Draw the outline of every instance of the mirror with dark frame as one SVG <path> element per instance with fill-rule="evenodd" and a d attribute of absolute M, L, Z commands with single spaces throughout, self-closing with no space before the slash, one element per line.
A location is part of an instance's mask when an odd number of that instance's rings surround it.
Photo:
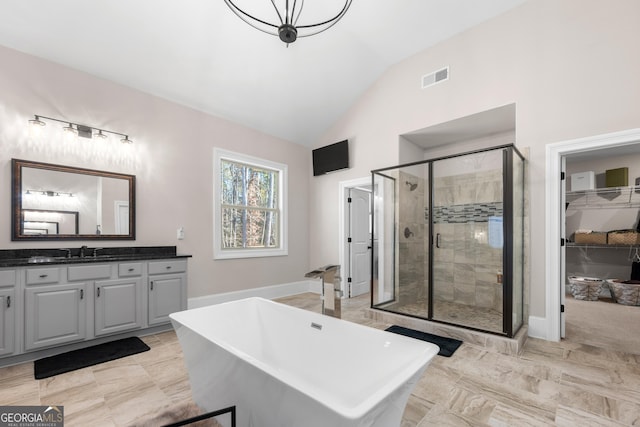
<path fill-rule="evenodd" d="M 12 240 L 135 240 L 135 176 L 131 175 L 65 166 L 14 159 L 12 159 Z"/>

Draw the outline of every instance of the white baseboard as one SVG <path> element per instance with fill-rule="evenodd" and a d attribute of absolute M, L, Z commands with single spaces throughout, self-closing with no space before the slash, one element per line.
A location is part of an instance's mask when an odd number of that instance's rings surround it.
<path fill-rule="evenodd" d="M 547 339 L 547 319 L 543 317 L 529 316 L 528 323 L 528 336 L 534 338 Z"/>
<path fill-rule="evenodd" d="M 303 281 L 257 288 L 218 294 L 214 294 L 198 297 L 188 298 L 188 307 L 189 309 L 207 306 L 246 298 L 253 297 L 260 297 L 268 299 L 272 299 L 309 292 L 321 294 L 321 282 L 317 280 L 307 280 Z"/>

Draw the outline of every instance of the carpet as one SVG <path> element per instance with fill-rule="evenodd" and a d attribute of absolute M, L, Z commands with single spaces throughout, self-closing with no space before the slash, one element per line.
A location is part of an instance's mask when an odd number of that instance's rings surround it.
<path fill-rule="evenodd" d="M 72 351 L 61 354 L 40 359 L 34 362 L 34 373 L 35 379 L 42 379 L 109 361 L 150 350 L 148 346 L 137 337 L 131 337 Z"/>
<path fill-rule="evenodd" d="M 459 340 L 435 335 L 411 329 L 396 325 L 394 325 L 386 329 L 386 331 L 425 341 L 438 345 L 440 348 L 438 355 L 450 358 L 463 342 Z"/>

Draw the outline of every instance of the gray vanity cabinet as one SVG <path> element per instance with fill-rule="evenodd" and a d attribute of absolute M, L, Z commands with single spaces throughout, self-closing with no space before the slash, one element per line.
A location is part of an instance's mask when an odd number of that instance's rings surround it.
<path fill-rule="evenodd" d="M 92 341 L 99 343 L 125 336 L 143 334 L 147 331 L 162 331 L 171 328 L 169 314 L 187 309 L 187 262 L 186 258 L 152 259 L 136 259 L 132 257 L 121 261 L 95 262 L 93 258 L 85 260 L 72 259 L 67 263 L 61 263 L 0 268 L 0 367 L 66 350 L 87 346 Z"/>
<path fill-rule="evenodd" d="M 61 284 L 28 286 L 25 290 L 25 351 L 33 350 L 83 340 L 86 336 L 86 283 L 65 283 Z"/>
<path fill-rule="evenodd" d="M 186 272 L 187 264 L 186 260 L 180 260 L 176 261 L 158 261 L 149 263 L 148 292 L 148 323 L 150 326 L 169 322 L 169 314 L 186 309 L 187 303 L 187 277 Z"/>
<path fill-rule="evenodd" d="M 15 316 L 15 292 L 13 288 L 4 289 L 0 288 L 0 355 L 10 354 L 13 353 L 15 344 L 14 328 Z"/>
<path fill-rule="evenodd" d="M 39 268 L 26 268 L 25 309 L 25 350 L 32 350 L 74 342 L 92 338 L 93 333 L 87 319 L 91 319 L 94 308 L 93 301 L 87 302 L 91 297 L 87 292 L 93 289 L 93 281 L 100 279 L 109 279 L 112 275 L 112 267 L 108 264 L 93 264 L 79 266 L 59 267 L 55 266 Z"/>
<path fill-rule="evenodd" d="M 96 281 L 94 286 L 95 310 L 95 335 L 97 336 L 130 330 L 142 327 L 142 299 L 141 292 L 142 286 L 140 278 L 130 278 L 126 279 L 122 279 L 102 281 Z"/>
<path fill-rule="evenodd" d="M 15 348 L 15 296 L 16 274 L 16 270 L 0 270 L 0 355 L 5 355 L 13 353 Z"/>

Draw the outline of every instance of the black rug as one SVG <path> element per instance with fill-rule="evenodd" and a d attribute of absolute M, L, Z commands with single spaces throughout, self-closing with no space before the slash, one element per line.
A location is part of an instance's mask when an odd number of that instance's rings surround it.
<path fill-rule="evenodd" d="M 435 335 L 411 329 L 396 325 L 394 325 L 386 329 L 386 331 L 422 340 L 438 345 L 440 348 L 438 355 L 446 357 L 451 357 L 464 341 Z"/>
<path fill-rule="evenodd" d="M 137 337 L 131 337 L 72 351 L 57 355 L 40 359 L 34 362 L 34 373 L 35 379 L 42 379 L 64 373 L 109 361 L 150 350 L 148 346 Z"/>

